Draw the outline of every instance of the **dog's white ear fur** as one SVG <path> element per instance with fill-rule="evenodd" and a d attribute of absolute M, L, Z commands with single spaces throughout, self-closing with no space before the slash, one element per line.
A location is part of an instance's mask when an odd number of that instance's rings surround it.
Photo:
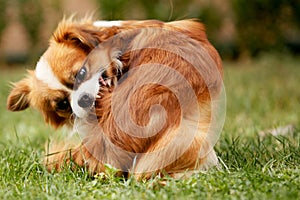
<path fill-rule="evenodd" d="M 13 83 L 13 88 L 10 93 L 7 99 L 7 109 L 11 111 L 20 111 L 24 110 L 30 106 L 29 94 L 31 90 L 30 87 L 30 78 L 28 77 L 25 78 L 16 83 Z"/>

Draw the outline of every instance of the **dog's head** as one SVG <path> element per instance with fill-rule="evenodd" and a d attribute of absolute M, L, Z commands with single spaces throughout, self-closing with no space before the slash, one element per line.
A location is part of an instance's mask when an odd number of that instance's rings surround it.
<path fill-rule="evenodd" d="M 50 40 L 49 47 L 41 57 L 36 66 L 35 70 L 28 71 L 27 77 L 14 84 L 7 101 L 7 106 L 10 111 L 20 111 L 30 107 L 34 107 L 41 111 L 46 122 L 56 128 L 72 122 L 72 110 L 70 104 L 70 93 L 73 89 L 77 75 L 88 53 L 100 43 L 120 31 L 116 25 L 120 24 L 122 22 L 113 22 L 93 23 L 88 21 L 82 22 L 77 22 L 70 20 L 63 20 L 60 24 Z"/>

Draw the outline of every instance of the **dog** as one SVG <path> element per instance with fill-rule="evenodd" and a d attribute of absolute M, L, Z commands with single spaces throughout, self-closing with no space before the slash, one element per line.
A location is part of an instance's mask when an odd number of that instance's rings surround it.
<path fill-rule="evenodd" d="M 75 124 L 83 135 L 81 144 L 72 148 L 71 152 L 67 153 L 58 148 L 50 150 L 58 153 L 48 157 L 47 166 L 49 170 L 55 169 L 59 171 L 64 163 L 72 161 L 78 165 L 86 167 L 92 173 L 103 172 L 107 163 L 126 173 L 132 173 L 138 178 L 144 177 L 149 178 L 152 173 L 166 173 L 174 176 L 187 170 L 194 170 L 206 168 L 217 164 L 217 158 L 209 139 L 212 135 L 208 135 L 212 112 L 211 106 L 212 100 L 219 95 L 222 85 L 222 64 L 218 53 L 208 40 L 203 25 L 195 20 L 185 20 L 170 22 L 163 22 L 155 20 L 137 21 L 82 21 L 62 20 L 50 41 L 49 47 L 38 62 L 34 71 L 29 71 L 27 77 L 15 84 L 7 100 L 8 110 L 19 111 L 31 107 L 37 108 L 42 114 L 46 122 L 56 128 L 63 126 L 73 127 L 75 115 L 80 123 Z M 135 88 L 136 84 L 142 87 Z"/>

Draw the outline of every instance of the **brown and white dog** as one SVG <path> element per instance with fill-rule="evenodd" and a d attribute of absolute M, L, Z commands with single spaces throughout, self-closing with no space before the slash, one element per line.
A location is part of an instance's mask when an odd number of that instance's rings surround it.
<path fill-rule="evenodd" d="M 27 77 L 15 84 L 8 98 L 7 104 L 9 110 L 18 111 L 31 107 L 37 108 L 43 115 L 46 122 L 57 128 L 64 125 L 72 126 L 76 115 L 81 123 L 85 123 L 84 127 L 90 124 L 90 128 L 78 128 L 83 135 L 82 142 L 67 153 L 58 148 L 52 151 L 60 152 L 49 157 L 48 168 L 59 170 L 64 163 L 71 160 L 80 166 L 85 166 L 93 173 L 105 171 L 104 164 L 108 163 L 125 172 L 131 172 L 138 177 L 142 175 L 148 177 L 154 172 L 165 172 L 169 174 L 174 174 L 190 170 L 204 168 L 217 164 L 217 158 L 210 141 L 215 135 L 209 131 L 212 119 L 212 101 L 219 95 L 222 85 L 222 67 L 221 60 L 216 50 L 208 41 L 202 24 L 194 20 L 184 20 L 165 23 L 157 20 L 135 21 L 100 21 L 94 22 L 88 21 L 78 22 L 70 20 L 63 20 L 51 38 L 49 47 L 41 57 L 34 71 L 29 71 Z M 89 122 L 91 116 L 95 116 L 96 124 Z"/>

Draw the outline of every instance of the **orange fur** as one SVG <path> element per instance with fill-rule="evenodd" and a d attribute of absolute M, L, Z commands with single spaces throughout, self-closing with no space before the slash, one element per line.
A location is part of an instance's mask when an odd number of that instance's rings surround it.
<path fill-rule="evenodd" d="M 103 134 L 92 131 L 87 133 L 81 144 L 72 146 L 70 151 L 64 152 L 66 146 L 56 147 L 49 153 L 57 152 L 47 158 L 47 166 L 49 170 L 55 169 L 60 170 L 63 164 L 72 160 L 80 166 L 86 166 L 92 174 L 104 171 L 103 159 L 121 170 L 133 172 L 137 178 L 145 177 L 149 179 L 153 168 L 157 168 L 156 173 L 164 172 L 174 174 L 190 170 L 198 169 L 206 164 L 216 164 L 214 152 L 207 140 L 207 133 L 211 120 L 211 100 L 219 94 L 221 86 L 222 67 L 221 60 L 217 52 L 207 39 L 203 25 L 195 20 L 185 20 L 166 23 L 154 20 L 142 21 L 125 21 L 121 26 L 105 27 L 101 28 L 93 26 L 91 22 L 76 22 L 64 20 L 59 25 L 50 41 L 50 45 L 43 56 L 48 62 L 54 74 L 63 85 L 72 90 L 74 86 L 75 76 L 89 53 L 99 44 L 107 45 L 105 42 L 115 35 L 122 33 L 131 38 L 129 44 L 116 43 L 105 46 L 111 52 L 115 46 L 123 48 L 123 53 L 120 59 L 124 66 L 124 71 L 128 71 L 145 64 L 159 63 L 170 67 L 181 74 L 188 82 L 194 90 L 198 105 L 192 105 L 188 96 L 185 101 L 188 110 L 183 111 L 176 95 L 165 86 L 154 84 L 145 85 L 132 94 L 130 92 L 134 83 L 139 81 L 142 76 L 144 81 L 154 76 L 160 80 L 164 80 L 166 75 L 158 67 L 154 73 L 151 69 L 143 71 L 137 70 L 128 77 L 115 90 L 114 86 L 101 88 L 101 99 L 96 100 L 96 113 L 99 120 L 98 124 Z M 49 89 L 41 80 L 36 79 L 33 72 L 29 72 L 28 77 L 15 84 L 13 89 L 8 99 L 8 108 L 13 111 L 23 110 L 30 106 L 37 108 L 42 112 L 46 122 L 55 127 L 72 124 L 73 120 L 70 108 L 63 111 L 55 108 L 57 100 L 66 98 L 70 101 L 69 91 Z M 135 123 L 141 126 L 146 126 L 151 120 L 149 114 L 152 106 L 158 104 L 165 108 L 167 119 L 163 128 L 154 136 L 142 138 L 129 136 L 124 129 L 116 124 L 112 110 L 112 99 L 126 103 L 130 94 L 130 115 Z M 165 154 L 155 159 L 149 155 L 153 152 L 166 147 L 170 141 L 175 140 L 181 129 L 179 129 L 183 119 L 185 127 L 198 127 L 197 133 L 188 147 L 178 146 L 167 150 Z M 165 39 L 173 35 L 159 34 L 152 34 L 134 31 L 148 27 L 181 33 L 190 38 L 192 42 L 170 40 Z M 148 49 L 132 50 L 134 45 L 158 43 L 162 41 L 162 47 L 170 44 L 164 41 L 176 42 L 172 45 L 173 53 L 162 49 Z M 180 57 L 181 53 L 188 55 L 204 72 L 208 79 L 206 79 L 193 68 L 192 64 Z M 92 67 L 99 62 L 97 50 L 88 57 L 88 63 Z M 134 153 L 144 153 L 138 157 L 133 157 L 120 151 L 115 151 L 114 145 L 124 150 Z M 175 89 L 184 94 L 185 88 L 170 77 L 170 83 L 174 83 Z M 194 110 L 201 108 L 201 117 L 195 121 L 193 117 Z M 115 70 L 113 66 L 106 70 L 109 76 L 115 75 Z M 163 116 L 154 109 L 153 113 L 158 115 L 158 119 Z M 167 166 L 162 164 L 167 160 L 171 160 Z M 118 110 L 122 110 L 122 105 L 116 105 Z M 152 131 L 158 127 L 154 122 Z M 207 57 L 200 57 L 206 51 Z M 188 132 L 182 136 L 190 137 Z M 199 159 L 200 153 L 206 154 Z M 136 166 L 131 165 L 136 159 Z M 198 46 L 203 51 L 197 51 Z M 179 158 L 172 161 L 174 156 Z M 153 76 L 147 76 L 153 72 Z M 129 126 L 125 122 L 124 127 Z M 186 149 L 182 153 L 181 149 Z"/>

